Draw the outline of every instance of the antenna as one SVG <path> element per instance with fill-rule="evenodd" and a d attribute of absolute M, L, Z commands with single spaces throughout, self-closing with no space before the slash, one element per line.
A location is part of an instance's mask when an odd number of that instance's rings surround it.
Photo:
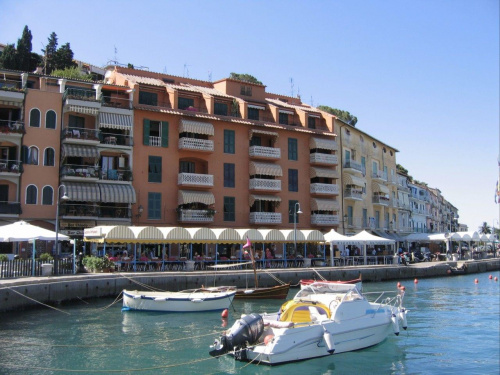
<path fill-rule="evenodd" d="M 294 85 L 293 78 L 290 78 L 291 91 L 291 95 L 293 98 L 294 94 Z"/>
<path fill-rule="evenodd" d="M 117 61 L 117 49 L 115 45 L 114 48 L 114 60 Z"/>
<path fill-rule="evenodd" d="M 312 95 L 311 96 L 311 100 L 310 98 L 311 106 L 312 107 L 314 107 L 314 103 Z"/>
<path fill-rule="evenodd" d="M 212 73 L 209 69 L 208 74 L 208 81 L 211 82 L 212 82 Z"/>
<path fill-rule="evenodd" d="M 164 68 L 163 73 L 166 74 L 167 74 L 167 68 L 165 65 Z"/>
<path fill-rule="evenodd" d="M 189 78 L 189 68 L 188 70 L 189 64 L 188 66 L 186 62 L 184 65 L 184 75 L 182 75 L 186 78 Z"/>

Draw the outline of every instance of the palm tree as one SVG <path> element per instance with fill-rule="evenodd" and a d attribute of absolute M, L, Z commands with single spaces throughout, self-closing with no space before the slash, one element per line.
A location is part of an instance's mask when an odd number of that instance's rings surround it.
<path fill-rule="evenodd" d="M 486 223 L 488 222 L 483 222 L 482 226 L 480 227 L 479 228 L 479 232 L 482 234 L 492 234 L 490 226 Z"/>

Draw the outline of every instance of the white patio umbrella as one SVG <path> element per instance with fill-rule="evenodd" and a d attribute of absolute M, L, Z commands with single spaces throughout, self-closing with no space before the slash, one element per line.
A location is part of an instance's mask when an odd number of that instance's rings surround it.
<path fill-rule="evenodd" d="M 363 231 L 351 237 L 351 241 L 362 242 L 364 249 L 364 264 L 367 265 L 367 252 L 366 245 L 373 245 L 377 244 L 384 245 L 395 245 L 395 240 L 388 239 L 381 237 L 373 235 L 364 230 Z"/>
<path fill-rule="evenodd" d="M 325 242 L 329 242 L 330 244 L 330 266 L 332 266 L 333 268 L 334 262 L 333 245 L 345 245 L 356 244 L 359 242 L 353 241 L 352 237 L 346 236 L 343 235 L 337 232 L 333 229 L 331 229 L 328 233 L 324 234 L 324 238 Z"/>

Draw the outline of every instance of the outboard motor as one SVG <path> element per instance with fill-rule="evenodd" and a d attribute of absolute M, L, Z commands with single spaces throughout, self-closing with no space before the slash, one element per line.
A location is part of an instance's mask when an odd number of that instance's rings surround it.
<path fill-rule="evenodd" d="M 257 314 L 250 314 L 236 321 L 228 332 L 218 340 L 214 341 L 213 349 L 208 353 L 212 356 L 219 356 L 235 349 L 245 347 L 247 343 L 251 345 L 257 342 L 264 330 L 264 323 L 261 315 Z"/>

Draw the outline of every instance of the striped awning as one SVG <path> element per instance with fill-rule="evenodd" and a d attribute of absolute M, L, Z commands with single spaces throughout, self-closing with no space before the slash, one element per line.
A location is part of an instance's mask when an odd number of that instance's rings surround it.
<path fill-rule="evenodd" d="M 277 132 L 274 132 L 257 129 L 250 129 L 249 134 L 249 139 L 251 139 L 252 138 L 254 134 L 261 135 L 265 135 L 273 137 L 275 141 L 278 139 L 279 135 Z"/>
<path fill-rule="evenodd" d="M 94 183 L 83 183 L 65 182 L 64 185 L 66 189 L 66 193 L 70 201 L 87 202 L 101 202 L 100 190 L 98 185 Z"/>
<path fill-rule="evenodd" d="M 310 139 L 310 149 L 316 149 L 329 150 L 334 151 L 338 149 L 337 141 L 330 139 L 314 138 L 314 137 Z"/>
<path fill-rule="evenodd" d="M 77 105 L 69 105 L 65 107 L 65 112 L 75 112 L 84 114 L 97 116 L 99 113 L 99 108 L 81 106 Z"/>
<path fill-rule="evenodd" d="M 129 184 L 110 184 L 101 183 L 99 186 L 102 203 L 128 203 L 132 204 L 136 203 L 136 194 L 134 188 Z"/>
<path fill-rule="evenodd" d="M 99 128 L 108 128 L 128 130 L 132 129 L 132 116 L 120 114 L 110 113 L 104 113 L 100 112 L 99 115 Z"/>
<path fill-rule="evenodd" d="M 215 199 L 214 195 L 210 192 L 198 191 L 183 190 L 179 190 L 178 201 L 178 205 L 193 203 L 200 203 L 208 205 L 212 205 L 215 203 Z"/>
<path fill-rule="evenodd" d="M 367 181 L 363 178 L 352 175 L 348 173 L 344 173 L 342 176 L 344 185 L 348 186 L 349 185 L 355 185 L 360 187 L 364 187 L 366 182 Z"/>
<path fill-rule="evenodd" d="M 179 133 L 185 133 L 183 132 L 191 133 L 207 135 L 212 136 L 214 135 L 214 128 L 212 124 L 210 123 L 199 122 L 190 120 L 182 119 L 181 124 L 179 129 Z"/>
<path fill-rule="evenodd" d="M 250 195 L 249 199 L 249 203 L 251 207 L 253 205 L 255 201 L 259 200 L 262 201 L 281 202 L 281 198 L 279 196 L 267 195 Z"/>
<path fill-rule="evenodd" d="M 10 106 L 17 107 L 22 107 L 23 105 L 23 101 L 4 100 L 0 100 L 0 105 Z"/>
<path fill-rule="evenodd" d="M 276 164 L 256 162 L 250 162 L 249 169 L 249 174 L 250 176 L 257 175 L 262 175 L 279 177 L 283 176 L 282 170 L 280 165 Z"/>
<path fill-rule="evenodd" d="M 310 170 L 310 178 L 320 177 L 325 178 L 330 178 L 335 179 L 339 178 L 339 174 L 338 171 L 330 168 L 325 168 L 311 167 Z"/>
<path fill-rule="evenodd" d="M 70 157 L 80 157 L 97 158 L 99 157 L 99 153 L 96 147 L 92 146 L 84 145 L 64 144 L 63 147 L 62 154 L 63 158 Z"/>
<path fill-rule="evenodd" d="M 384 185 L 376 182 L 372 182 L 372 191 L 374 192 L 378 192 L 389 195 L 390 192 L 387 186 Z"/>
<path fill-rule="evenodd" d="M 339 203 L 335 200 L 331 199 L 325 199 L 311 198 L 310 202 L 311 206 L 311 211 L 339 211 L 340 207 Z"/>

